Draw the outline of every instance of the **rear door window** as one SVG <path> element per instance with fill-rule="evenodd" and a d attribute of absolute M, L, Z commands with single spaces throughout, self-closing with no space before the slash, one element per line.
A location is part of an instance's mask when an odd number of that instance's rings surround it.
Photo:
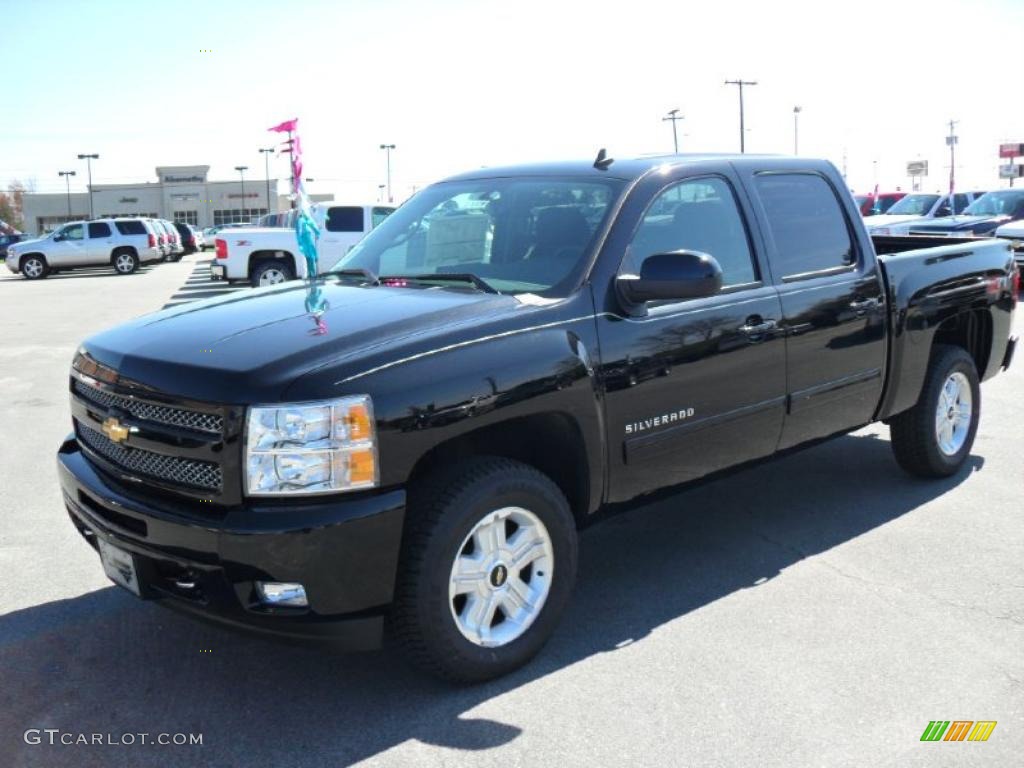
<path fill-rule="evenodd" d="M 326 231 L 347 233 L 362 232 L 364 227 L 362 207 L 350 206 L 336 206 L 328 208 L 326 222 Z"/>
<path fill-rule="evenodd" d="M 88 224 L 88 230 L 89 238 L 106 238 L 111 237 L 112 233 L 109 225 L 104 222 L 94 222 Z"/>
<path fill-rule="evenodd" d="M 830 184 L 820 175 L 813 173 L 763 173 L 756 177 L 756 186 L 763 205 L 775 247 L 773 259 L 775 273 L 783 279 L 795 279 L 824 271 L 853 265 L 855 258 L 854 246 L 845 216 L 835 192 Z"/>

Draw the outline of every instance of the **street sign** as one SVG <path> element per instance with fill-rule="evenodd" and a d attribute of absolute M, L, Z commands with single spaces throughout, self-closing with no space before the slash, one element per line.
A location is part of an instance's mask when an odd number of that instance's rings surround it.
<path fill-rule="evenodd" d="M 1014 179 L 1024 176 L 1024 165 L 1011 163 L 999 166 L 999 177 L 1002 179 Z"/>
<path fill-rule="evenodd" d="M 999 152 L 999 158 L 1011 158 L 1024 156 L 1024 143 L 1005 143 L 1000 145 Z"/>
<path fill-rule="evenodd" d="M 909 177 L 928 176 L 928 161 L 922 160 L 918 160 L 914 161 L 908 161 L 906 165 L 906 172 Z"/>

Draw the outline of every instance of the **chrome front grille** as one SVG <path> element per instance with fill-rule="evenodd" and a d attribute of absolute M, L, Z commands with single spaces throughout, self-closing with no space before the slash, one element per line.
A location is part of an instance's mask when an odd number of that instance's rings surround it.
<path fill-rule="evenodd" d="M 131 474 L 146 476 L 157 480 L 191 488 L 220 492 L 223 485 L 223 475 L 221 467 L 215 463 L 161 454 L 142 449 L 118 445 L 104 435 L 78 421 L 77 426 L 78 438 L 84 445 L 109 462 Z"/>
<path fill-rule="evenodd" d="M 74 379 L 72 383 L 75 393 L 96 405 L 105 408 L 117 408 L 138 419 L 218 435 L 223 432 L 224 422 L 222 416 L 140 401 L 123 395 L 116 394 L 93 387 Z"/>

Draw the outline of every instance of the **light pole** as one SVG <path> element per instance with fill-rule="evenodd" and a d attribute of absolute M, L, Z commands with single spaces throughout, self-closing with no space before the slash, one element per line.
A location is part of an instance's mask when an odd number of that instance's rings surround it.
<path fill-rule="evenodd" d="M 664 121 L 671 121 L 672 125 L 674 148 L 674 153 L 678 154 L 677 122 L 684 119 L 684 116 L 678 115 L 679 109 L 677 108 L 669 111 L 667 115 L 661 119 Z"/>
<path fill-rule="evenodd" d="M 70 222 L 72 214 L 71 209 L 70 186 L 70 177 L 76 175 L 76 171 L 58 171 L 60 177 L 65 177 L 67 189 L 67 203 L 68 219 Z"/>
<path fill-rule="evenodd" d="M 737 85 L 739 94 L 740 136 L 740 152 L 745 153 L 745 124 L 744 105 L 743 90 L 744 86 L 753 86 L 758 84 L 757 81 L 745 81 L 741 79 L 735 80 L 726 80 L 725 84 Z"/>
<path fill-rule="evenodd" d="M 388 199 L 388 203 L 393 202 L 391 187 L 391 177 L 390 156 L 390 152 L 396 149 L 396 144 L 380 144 L 380 149 L 385 150 L 387 158 L 387 184 L 386 184 Z"/>
<path fill-rule="evenodd" d="M 248 169 L 248 166 L 235 166 L 235 170 L 239 171 L 241 180 L 241 193 L 242 205 L 241 209 L 242 223 L 244 223 L 245 217 L 245 208 L 246 200 L 244 182 L 244 171 Z"/>
<path fill-rule="evenodd" d="M 798 119 L 799 115 L 803 108 L 799 106 L 794 106 L 793 110 L 794 126 L 794 155 L 799 155 L 798 146 Z"/>
<path fill-rule="evenodd" d="M 269 155 L 275 151 L 275 148 L 264 149 L 260 148 L 259 153 L 264 154 L 265 160 L 266 195 L 267 203 L 267 213 L 275 212 L 271 208 L 269 174 Z"/>
<path fill-rule="evenodd" d="M 93 218 L 93 194 L 91 176 L 91 159 L 99 159 L 99 154 L 93 153 L 94 154 L 81 153 L 77 155 L 78 159 L 84 159 L 87 161 L 88 181 L 89 205 L 89 215 L 90 219 Z"/>
<path fill-rule="evenodd" d="M 954 213 L 956 213 L 952 197 L 954 193 L 955 185 L 955 147 L 958 142 L 958 137 L 954 133 L 955 125 L 959 122 L 951 119 L 948 123 L 949 127 L 949 134 L 946 138 L 946 142 L 950 150 L 950 166 L 949 187 L 950 203 Z"/>

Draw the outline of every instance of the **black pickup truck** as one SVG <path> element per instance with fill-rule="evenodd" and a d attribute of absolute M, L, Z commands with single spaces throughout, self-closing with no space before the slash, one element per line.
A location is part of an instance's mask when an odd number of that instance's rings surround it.
<path fill-rule="evenodd" d="M 1008 244 L 997 240 L 869 238 L 839 173 L 827 162 L 754 156 L 679 156 L 613 161 L 602 153 L 597 161 L 481 170 L 436 183 L 405 203 L 325 276 L 199 302 L 147 315 L 84 341 L 71 366 L 70 395 L 74 432 L 58 450 L 59 475 L 69 516 L 116 583 L 198 617 L 283 638 L 328 640 L 348 649 L 375 647 L 388 630 L 425 669 L 466 682 L 500 675 L 526 662 L 551 634 L 571 594 L 577 562 L 577 532 L 598 511 L 881 421 L 890 424 L 895 459 L 912 474 L 938 478 L 958 471 L 972 447 L 980 411 L 980 383 L 1010 364 L 1016 339 L 1010 339 L 1018 276 Z"/>

